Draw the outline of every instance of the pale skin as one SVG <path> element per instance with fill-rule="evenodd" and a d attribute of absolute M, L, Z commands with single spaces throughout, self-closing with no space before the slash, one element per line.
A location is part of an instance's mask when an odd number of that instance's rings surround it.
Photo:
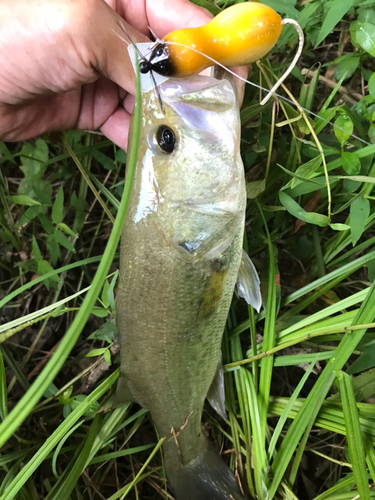
<path fill-rule="evenodd" d="M 2 0 L 0 4 L 0 141 L 19 141 L 26 140 L 47 132 L 74 129 L 100 129 L 102 133 L 119 146 L 126 149 L 130 118 L 134 104 L 135 80 L 126 44 L 115 32 L 123 36 L 117 22 L 122 22 L 130 36 L 139 42 L 148 41 L 149 26 L 159 39 L 175 29 L 205 25 L 212 17 L 208 11 L 185 0 Z M 247 68 L 235 68 L 238 74 L 246 76 Z"/>

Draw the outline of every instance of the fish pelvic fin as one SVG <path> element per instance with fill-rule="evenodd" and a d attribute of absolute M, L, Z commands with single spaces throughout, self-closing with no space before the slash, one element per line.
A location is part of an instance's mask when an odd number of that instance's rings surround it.
<path fill-rule="evenodd" d="M 247 500 L 241 493 L 239 486 L 235 477 L 226 464 L 212 449 L 206 449 L 194 460 L 184 467 L 167 475 L 176 499 L 177 500 Z"/>
<path fill-rule="evenodd" d="M 259 312 L 262 305 L 262 299 L 260 287 L 260 281 L 255 267 L 250 258 L 244 250 L 243 252 L 236 285 L 236 291 L 239 297 L 244 298 L 246 302 Z"/>
<path fill-rule="evenodd" d="M 207 395 L 207 399 L 213 409 L 226 421 L 227 417 L 225 406 L 225 393 L 224 378 L 223 357 L 221 352 L 216 372 Z"/>

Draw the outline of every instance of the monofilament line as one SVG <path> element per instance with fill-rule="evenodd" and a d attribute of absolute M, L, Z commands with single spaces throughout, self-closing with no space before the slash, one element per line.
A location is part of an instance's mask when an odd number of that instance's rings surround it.
<path fill-rule="evenodd" d="M 173 42 L 165 41 L 164 44 L 174 45 L 189 49 L 203 56 L 209 60 L 213 62 L 213 65 L 217 65 L 225 70 L 236 78 L 261 90 L 267 93 L 270 93 L 270 89 L 268 89 L 249 80 L 240 76 L 229 68 L 206 54 L 194 48 L 177 42 Z M 345 132 L 343 128 L 339 127 L 332 122 L 313 112 L 288 98 L 277 93 L 273 91 L 273 96 L 277 97 L 285 102 L 286 102 L 299 109 L 304 111 L 308 114 L 323 121 L 324 122 L 331 125 L 338 130 Z M 372 146 L 371 143 L 354 134 L 350 134 L 353 138 L 368 146 Z"/>
<path fill-rule="evenodd" d="M 285 80 L 289 75 L 297 63 L 302 53 L 303 48 L 304 44 L 304 35 L 303 31 L 298 22 L 293 19 L 288 18 L 283 20 L 283 25 L 289 24 L 294 26 L 297 32 L 299 40 L 298 48 L 296 53 L 290 65 L 286 71 L 275 84 L 270 90 L 268 94 L 260 103 L 261 106 L 267 103 L 269 99 L 273 96 L 275 92 Z"/>

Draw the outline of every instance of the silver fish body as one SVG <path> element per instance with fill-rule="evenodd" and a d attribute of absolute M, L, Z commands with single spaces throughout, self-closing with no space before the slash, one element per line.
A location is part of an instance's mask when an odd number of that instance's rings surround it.
<path fill-rule="evenodd" d="M 211 449 L 201 431 L 201 418 L 204 401 L 215 376 L 220 356 L 222 337 L 241 261 L 246 201 L 244 173 L 239 151 L 240 125 L 236 92 L 229 80 L 197 76 L 184 80 L 170 79 L 159 87 L 165 110 L 162 114 L 154 89 L 142 95 L 142 121 L 139 152 L 134 184 L 127 216 L 122 235 L 119 285 L 117 301 L 117 319 L 121 349 L 121 375 L 119 387 L 119 399 L 132 399 L 150 411 L 160 436 L 166 436 L 164 447 L 165 464 L 168 478 L 177 500 L 222 499 L 242 499 L 236 480 L 225 464 Z"/>

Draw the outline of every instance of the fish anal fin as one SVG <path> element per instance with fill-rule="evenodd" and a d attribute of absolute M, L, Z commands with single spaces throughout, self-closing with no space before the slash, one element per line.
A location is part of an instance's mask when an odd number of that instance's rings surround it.
<path fill-rule="evenodd" d="M 260 281 L 255 267 L 248 255 L 243 251 L 236 285 L 236 289 L 238 296 L 244 298 L 246 302 L 259 312 L 262 305 L 262 300 L 260 286 Z"/>
<path fill-rule="evenodd" d="M 212 408 L 226 421 L 227 417 L 225 406 L 225 397 L 224 376 L 224 372 L 222 354 L 220 356 L 215 375 L 208 392 L 206 397 Z"/>

